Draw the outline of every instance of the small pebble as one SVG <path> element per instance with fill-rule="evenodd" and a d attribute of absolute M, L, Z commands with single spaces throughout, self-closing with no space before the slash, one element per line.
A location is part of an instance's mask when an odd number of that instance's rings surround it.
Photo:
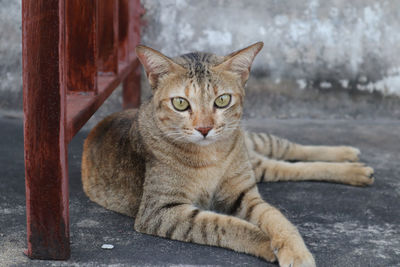
<path fill-rule="evenodd" d="M 103 249 L 112 249 L 115 247 L 111 244 L 104 244 L 100 247 Z"/>

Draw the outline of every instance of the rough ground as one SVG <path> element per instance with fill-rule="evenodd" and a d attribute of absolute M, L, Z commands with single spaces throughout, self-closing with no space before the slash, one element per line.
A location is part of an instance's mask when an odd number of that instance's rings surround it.
<path fill-rule="evenodd" d="M 259 119 L 245 121 L 248 128 L 270 132 L 306 144 L 354 145 L 362 150 L 362 160 L 376 169 L 376 183 L 370 187 L 359 188 L 336 184 L 313 182 L 260 184 L 259 189 L 265 200 L 277 206 L 298 227 L 308 246 L 315 256 L 318 266 L 400 266 L 400 260 L 400 124 L 398 120 L 324 120 L 296 119 L 278 120 Z M 189 265 L 228 266 L 276 266 L 254 257 L 220 248 L 184 243 L 136 233 L 133 229 L 133 219 L 106 210 L 88 200 L 81 189 L 80 172 L 81 146 L 87 132 L 80 132 L 69 145 L 69 161 L 72 256 L 68 262 L 50 261 L 33 261 L 22 255 L 26 245 L 23 146 L 22 121 L 3 117 L 0 122 L 0 266 L 154 266 Z M 114 244 L 114 250 L 102 250 L 101 245 L 105 243 Z"/>

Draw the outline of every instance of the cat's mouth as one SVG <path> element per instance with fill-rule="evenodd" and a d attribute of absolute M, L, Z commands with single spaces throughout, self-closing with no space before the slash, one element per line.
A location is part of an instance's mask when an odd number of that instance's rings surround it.
<path fill-rule="evenodd" d="M 205 146 L 214 143 L 216 140 L 216 135 L 214 130 L 211 130 L 206 134 L 199 133 L 198 131 L 191 132 L 193 133 L 189 136 L 188 141 L 190 141 L 190 142 L 201 146 Z"/>

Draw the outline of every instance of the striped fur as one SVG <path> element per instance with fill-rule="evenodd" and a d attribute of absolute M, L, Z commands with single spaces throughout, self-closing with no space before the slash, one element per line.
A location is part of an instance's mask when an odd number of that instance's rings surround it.
<path fill-rule="evenodd" d="M 358 186 L 365 186 L 374 183 L 373 173 L 373 169 L 357 162 L 360 151 L 356 148 L 344 146 L 331 147 L 327 146 L 306 146 L 290 142 L 288 140 L 264 133 L 253 133 L 245 132 L 245 140 L 252 166 L 257 182 L 288 181 L 295 181 L 314 180 L 341 183 Z M 286 161 L 300 161 L 295 163 Z"/>
<path fill-rule="evenodd" d="M 256 183 L 262 181 L 293 180 L 322 180 L 359 185 L 371 184 L 372 169 L 356 163 L 336 163 L 344 161 L 357 161 L 359 150 L 348 147 L 324 147 L 302 146 L 271 135 L 243 132 L 239 125 L 244 94 L 244 85 L 247 79 L 252 61 L 263 45 L 259 43 L 224 57 L 201 53 L 193 53 L 171 59 L 150 48 L 139 47 L 137 53 L 144 66 L 150 83 L 154 91 L 153 99 L 141 106 L 138 112 L 129 110 L 114 114 L 106 118 L 92 130 L 85 142 L 82 163 L 82 179 L 84 191 L 90 199 L 109 209 L 135 218 L 135 230 L 144 233 L 189 242 L 223 247 L 251 254 L 272 261 L 278 260 L 281 266 L 316 266 L 313 257 L 306 247 L 296 228 L 275 208 L 264 201 L 259 194 Z M 190 109 L 180 113 L 172 107 L 171 98 L 179 96 L 190 101 Z M 231 101 L 226 108 L 216 108 L 213 103 L 221 94 L 231 94 Z M 207 127 L 211 129 L 206 137 L 196 132 L 197 127 Z M 322 162 L 312 162 L 290 163 L 283 160 L 312 161 Z"/>

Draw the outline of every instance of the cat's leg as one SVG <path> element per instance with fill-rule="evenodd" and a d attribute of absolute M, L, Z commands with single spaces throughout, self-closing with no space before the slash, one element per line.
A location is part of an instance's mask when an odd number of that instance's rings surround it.
<path fill-rule="evenodd" d="M 251 164 L 252 164 L 256 179 L 259 182 L 282 181 L 301 181 L 308 180 L 332 182 L 347 184 L 357 186 L 364 186 L 372 184 L 374 181 L 373 175 L 374 171 L 372 168 L 360 163 L 349 163 L 313 162 L 299 162 L 293 163 L 275 160 L 272 160 L 254 152 L 249 154 Z"/>
<path fill-rule="evenodd" d="M 270 158 L 282 160 L 299 161 L 315 161 L 338 162 L 354 162 L 359 160 L 360 151 L 356 148 L 348 146 L 311 146 L 303 145 L 291 142 L 283 138 L 280 138 L 269 134 L 263 133 L 245 132 L 245 138 L 246 146 L 250 152 L 256 152 Z"/>
<path fill-rule="evenodd" d="M 271 248 L 278 259 L 280 266 L 302 267 L 311 267 L 315 266 L 314 258 L 305 245 L 303 240 L 297 229 L 287 220 L 281 212 L 264 201 L 259 194 L 254 177 L 237 176 L 226 180 L 217 194 L 218 202 L 226 203 L 224 208 L 229 207 L 225 211 L 227 213 L 250 222 L 251 223 L 258 226 L 271 240 Z"/>
<path fill-rule="evenodd" d="M 153 194 L 149 195 L 145 194 L 142 199 L 147 199 L 142 204 L 135 220 L 135 230 L 144 233 L 182 241 L 227 248 L 240 252 L 251 254 L 262 258 L 268 261 L 275 261 L 276 259 L 271 247 L 271 243 L 267 235 L 263 232 L 255 225 L 237 217 L 220 214 L 214 212 L 202 210 L 190 204 L 181 202 L 172 201 L 168 202 L 159 201 L 161 198 Z"/>

